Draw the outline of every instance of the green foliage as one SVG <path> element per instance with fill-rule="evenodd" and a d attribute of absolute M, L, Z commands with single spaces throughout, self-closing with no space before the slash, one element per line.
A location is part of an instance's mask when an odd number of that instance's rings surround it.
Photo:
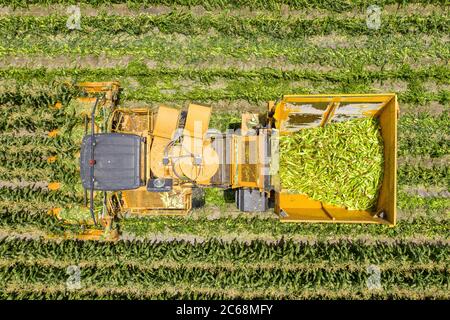
<path fill-rule="evenodd" d="M 138 60 L 157 62 L 160 67 L 168 64 L 181 65 L 219 65 L 223 64 L 232 66 L 242 64 L 258 67 L 265 65 L 282 65 L 287 68 L 297 64 L 299 69 L 310 69 L 317 65 L 329 69 L 329 67 L 356 70 L 364 69 L 368 66 L 377 66 L 380 70 L 389 65 L 397 66 L 405 64 L 413 67 L 417 64 L 434 65 L 445 65 L 450 51 L 449 47 L 438 35 L 428 35 L 423 38 L 412 35 L 401 35 L 395 34 L 379 35 L 375 34 L 354 39 L 347 38 L 325 44 L 310 38 L 288 39 L 277 39 L 261 36 L 250 41 L 240 37 L 217 35 L 191 35 L 185 38 L 180 47 L 180 38 L 173 34 L 155 34 L 120 37 L 116 35 L 97 35 L 90 33 L 81 34 L 77 33 L 56 38 L 45 34 L 35 35 L 31 38 L 16 38 L 0 44 L 0 52 L 6 59 L 18 56 L 29 59 L 31 63 L 43 55 L 57 58 L 66 57 L 67 66 L 73 65 L 72 61 L 77 58 L 88 59 L 101 57 L 116 58 L 128 56 Z M 33 77 L 37 77 L 36 71 L 29 69 Z M 27 75 L 18 73 L 15 78 Z M 122 63 L 118 63 L 117 67 L 123 67 Z"/>
<path fill-rule="evenodd" d="M 226 242 L 214 239 L 194 243 L 178 240 L 165 242 L 145 241 L 119 241 L 114 243 L 91 241 L 64 240 L 58 242 L 42 240 L 3 239 L 0 242 L 0 254 L 4 259 L 18 257 L 30 259 L 37 256 L 43 257 L 50 255 L 64 260 L 69 259 L 73 261 L 108 261 L 121 262 L 138 261 L 145 262 L 164 259 L 170 261 L 183 261 L 214 262 L 227 261 L 239 263 L 273 262 L 292 263 L 326 261 L 330 263 L 352 261 L 356 263 L 382 263 L 394 260 L 398 261 L 422 263 L 427 261 L 446 262 L 449 256 L 449 248 L 444 242 L 410 242 L 401 240 L 393 242 L 374 241 L 367 243 L 361 240 L 356 241 L 344 240 L 332 242 L 325 241 L 303 242 L 284 240 L 273 243 L 260 240 L 247 243 L 236 241 Z"/>
<path fill-rule="evenodd" d="M 338 123 L 332 123 L 324 127 L 320 127 L 304 129 L 289 135 L 281 136 L 279 145 L 280 155 L 279 172 L 281 187 L 291 192 L 305 194 L 313 199 L 329 204 L 354 210 L 372 210 L 376 204 L 378 197 L 378 192 L 382 182 L 384 161 L 383 157 L 383 143 L 378 120 L 370 118 L 350 120 Z"/>
<path fill-rule="evenodd" d="M 64 205 L 75 203 L 81 204 L 83 200 L 82 195 L 78 194 L 80 193 L 74 194 L 73 190 L 55 191 L 50 191 L 40 187 L 29 186 L 21 188 L 16 188 L 0 187 L 0 200 L 10 200 L 18 202 L 22 201 L 22 199 L 41 201 L 45 202 L 49 201 L 57 203 Z"/>
<path fill-rule="evenodd" d="M 205 191 L 205 203 L 220 206 L 224 206 L 225 204 L 224 192 L 223 189 L 217 188 L 206 188 Z"/>
<path fill-rule="evenodd" d="M 37 210 L 26 210 L 20 209 L 16 210 L 14 207 L 6 208 L 0 205 L 0 226 L 5 227 L 11 227 L 15 229 L 22 227 L 38 227 L 38 230 L 46 232 L 55 235 L 62 235 L 66 232 L 70 231 L 75 232 L 81 232 L 80 226 L 74 225 L 69 225 L 65 224 L 54 216 L 50 215 L 45 209 Z"/>
<path fill-rule="evenodd" d="M 450 112 L 448 108 L 443 113 L 438 116 L 433 116 L 428 113 L 420 113 L 418 116 L 414 115 L 408 115 L 400 118 L 400 121 L 398 126 L 399 136 L 399 156 L 408 155 L 425 155 L 434 158 L 441 157 L 450 154 L 450 142 L 448 129 L 450 126 Z"/>
<path fill-rule="evenodd" d="M 440 165 L 432 166 L 430 167 L 418 165 L 403 165 L 398 168 L 398 184 L 412 185 L 431 186 L 443 186 L 450 190 L 450 166 Z"/>
<path fill-rule="evenodd" d="M 450 152 L 448 129 L 450 125 L 448 106 L 450 102 L 448 58 L 450 51 L 442 36 L 449 33 L 449 19 L 446 13 L 447 0 L 375 0 L 369 4 L 406 6 L 432 4 L 440 7 L 434 13 L 396 14 L 384 10 L 381 30 L 368 30 L 364 16 L 368 4 L 367 0 L 268 0 L 126 0 L 82 0 L 81 7 L 87 4 L 104 9 L 119 2 L 137 10 L 143 6 L 166 5 L 173 11 L 169 14 L 121 16 L 82 16 L 82 31 L 69 31 L 66 26 L 67 15 L 29 16 L 13 13 L 0 16 L 0 56 L 8 63 L 26 62 L 32 67 L 0 69 L 0 181 L 5 182 L 0 189 L 0 227 L 2 234 L 21 234 L 13 239 L 0 238 L 0 279 L 3 285 L 0 298 L 149 299 L 268 299 L 359 299 L 363 298 L 384 299 L 448 299 L 448 261 L 449 199 L 445 195 L 429 197 L 413 195 L 405 189 L 449 188 L 449 169 L 429 158 L 446 159 Z M 52 207 L 63 207 L 65 219 L 82 214 L 76 207 L 82 200 L 77 154 L 81 122 L 71 101 L 77 91 L 61 82 L 119 80 L 124 88 L 121 98 L 127 102 L 184 104 L 193 101 L 207 103 L 248 101 L 255 105 L 293 93 L 377 93 L 381 91 L 397 91 L 400 104 L 423 105 L 439 103 L 445 110 L 438 116 L 423 113 L 400 115 L 398 153 L 405 161 L 419 156 L 421 160 L 401 164 L 398 169 L 398 207 L 403 218 L 410 212 L 411 221 L 400 220 L 394 229 L 382 225 L 282 224 L 271 212 L 256 218 L 243 214 L 234 217 L 202 216 L 198 218 L 156 217 L 140 219 L 130 218 L 121 221 L 121 228 L 127 236 L 147 237 L 156 240 L 105 242 L 32 239 L 44 235 L 56 235 L 60 240 L 66 232 L 81 233 L 81 225 L 66 225 L 46 211 Z M 56 57 L 70 67 L 78 57 L 91 63 L 93 57 L 105 58 L 127 58 L 111 68 L 33 67 L 43 57 Z M 61 286 L 67 279 L 67 265 L 82 264 L 82 281 L 91 285 L 80 290 L 70 292 Z M 210 126 L 224 131 L 229 125 L 240 121 L 241 110 L 229 109 L 222 112 L 214 111 Z M 76 4 L 81 1 L 63 0 L 0 0 L 0 6 L 25 7 L 29 5 Z M 383 290 L 366 290 L 367 264 L 381 266 Z M 221 189 L 206 189 L 206 202 L 219 206 L 221 212 L 228 210 Z M 25 182 L 63 181 L 63 189 L 55 192 Z M 318 18 L 281 14 L 287 10 L 320 10 Z M 226 9 L 265 10 L 256 14 L 232 15 Z M 199 4 L 209 11 L 204 15 L 185 12 Z M 61 135 L 49 138 L 46 132 L 59 128 Z M 48 108 L 60 101 L 64 106 L 60 111 Z M 57 156 L 55 163 L 47 163 L 49 156 Z M 344 17 L 333 12 L 348 12 Z M 239 241 L 222 241 L 236 237 Z"/>
<path fill-rule="evenodd" d="M 386 237 L 394 239 L 424 238 L 431 239 L 437 237 L 448 238 L 449 221 L 441 221 L 430 218 L 419 218 L 412 221 L 399 221 L 395 228 L 383 227 L 376 225 L 354 225 L 332 224 L 312 224 L 282 223 L 276 217 L 264 219 L 256 217 L 242 217 L 226 217 L 215 219 L 202 218 L 198 219 L 192 219 L 168 217 L 157 217 L 145 219 L 139 218 L 127 218 L 121 222 L 121 228 L 123 232 L 140 237 L 150 236 L 154 234 L 181 235 L 191 234 L 201 237 L 222 237 L 233 235 L 248 238 L 257 237 L 278 239 L 282 237 L 286 238 L 297 237 L 311 237 L 321 239 L 327 239 L 341 237 L 369 237 L 373 239 Z"/>
<path fill-rule="evenodd" d="M 286 269 L 282 266 L 268 270 L 249 268 L 240 268 L 232 269 L 218 265 L 207 269 L 200 267 L 187 267 L 180 265 L 169 267 L 144 268 L 128 264 L 116 264 L 110 267 L 94 266 L 83 266 L 82 271 L 82 281 L 85 286 L 100 286 L 121 287 L 132 284 L 138 287 L 154 288 L 165 285 L 176 286 L 208 287 L 213 289 L 226 288 L 231 288 L 239 290 L 277 289 L 292 293 L 307 289 L 347 288 L 349 287 L 364 288 L 368 275 L 365 264 L 359 268 L 350 269 L 345 265 L 331 270 L 328 266 L 313 268 Z M 40 265 L 18 262 L 4 266 L 0 266 L 0 281 L 5 284 L 21 281 L 31 284 L 40 282 L 45 283 L 49 286 L 55 286 L 67 280 L 67 266 Z M 407 273 L 400 274 L 397 268 L 385 268 L 381 274 L 381 280 L 385 289 L 389 289 L 400 285 L 418 290 L 424 289 L 428 286 L 448 286 L 448 279 L 442 270 L 423 267 L 414 267 L 412 264 Z"/>
<path fill-rule="evenodd" d="M 263 34 L 271 37 L 283 39 L 292 39 L 307 36 L 337 33 L 352 35 L 390 34 L 395 33 L 405 34 L 418 33 L 449 33 L 449 17 L 436 13 L 425 16 L 418 14 L 413 14 L 405 16 L 385 15 L 380 29 L 374 30 L 367 28 L 365 17 L 340 18 L 335 16 L 327 16 L 314 19 L 308 19 L 293 17 L 286 19 L 259 14 L 255 17 L 242 17 L 230 15 L 225 13 L 204 15 L 200 17 L 190 13 L 180 12 L 171 12 L 163 15 L 145 15 L 133 16 L 103 15 L 83 17 L 83 30 L 79 31 L 81 33 L 89 31 L 99 34 L 108 34 L 127 33 L 131 35 L 138 35 L 147 33 L 157 27 L 161 33 L 178 33 L 186 35 L 193 35 L 206 33 L 212 28 L 221 34 L 245 37 L 251 39 Z M 48 15 L 43 17 L 25 16 L 10 16 L 0 18 L 1 36 L 10 38 L 33 34 L 69 34 L 74 32 L 66 27 L 67 16 Z"/>
<path fill-rule="evenodd" d="M 64 77 L 71 81 L 76 78 L 80 81 L 107 81 L 113 79 L 127 81 L 131 76 L 138 81 L 139 85 L 124 91 L 122 96 L 126 100 L 140 100 L 153 103 L 158 102 L 194 101 L 245 100 L 252 102 L 275 100 L 285 94 L 300 93 L 343 93 L 378 92 L 371 85 L 377 82 L 392 80 L 411 81 L 431 79 L 445 83 L 449 81 L 449 69 L 444 66 L 435 66 L 417 69 L 413 69 L 408 65 L 401 65 L 398 69 L 377 71 L 369 71 L 358 68 L 350 70 L 319 71 L 306 69 L 284 70 L 272 68 L 263 68 L 251 70 L 242 70 L 233 67 L 204 69 L 192 68 L 155 68 L 151 69 L 140 67 L 141 63 L 133 62 L 130 68 L 101 68 L 39 69 L 13 68 L 0 70 L 0 75 L 5 77 L 24 82 L 37 78 L 41 82 L 46 83 L 56 78 Z M 398 93 L 400 102 L 406 102 L 416 104 L 425 104 L 435 100 L 445 105 L 450 101 L 448 92 L 443 88 L 435 93 L 430 93 L 417 86 L 412 86 L 406 91 Z M 181 80 L 192 80 L 196 83 L 186 91 L 176 83 Z M 216 89 L 209 87 L 215 81 L 225 81 L 225 87 Z M 305 87 L 297 83 L 305 80 L 314 82 L 312 86 Z"/>
<path fill-rule="evenodd" d="M 342 12 L 354 9 L 364 10 L 367 6 L 366 0 L 317 0 L 313 1 L 299 0 L 272 0 L 268 1 L 258 0 L 167 0 L 84 0 L 80 1 L 72 0 L 0 0 L 0 6 L 25 7 L 32 4 L 39 5 L 64 4 L 64 5 L 75 4 L 84 4 L 96 7 L 101 6 L 109 6 L 115 4 L 125 4 L 131 8 L 147 7 L 157 5 L 175 6 L 175 5 L 192 7 L 200 5 L 209 10 L 213 9 L 236 8 L 266 9 L 269 10 L 280 10 L 282 6 L 286 6 L 292 9 L 323 9 L 338 12 Z M 410 4 L 426 4 L 445 5 L 445 0 L 375 0 L 371 3 L 381 6 L 397 4 L 399 7 Z"/>

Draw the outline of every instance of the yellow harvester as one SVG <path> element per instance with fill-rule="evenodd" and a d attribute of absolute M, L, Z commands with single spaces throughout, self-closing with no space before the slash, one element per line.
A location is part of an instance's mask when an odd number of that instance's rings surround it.
<path fill-rule="evenodd" d="M 272 206 L 283 222 L 315 222 L 378 223 L 394 225 L 396 220 L 396 151 L 398 104 L 395 94 L 331 95 L 286 95 L 279 102 L 268 102 L 268 109 L 258 114 L 243 113 L 240 130 L 222 133 L 209 128 L 212 107 L 199 104 L 190 104 L 185 112 L 162 105 L 156 108 L 121 108 L 118 103 L 120 88 L 117 82 L 101 83 L 81 83 L 80 86 L 86 94 L 78 100 L 86 102 L 83 114 L 86 126 L 86 132 L 81 145 L 80 158 L 80 172 L 85 193 L 86 205 L 90 207 L 93 221 L 107 225 L 113 217 L 132 215 L 185 215 L 192 209 L 193 195 L 198 188 L 221 188 L 234 190 L 236 206 L 243 211 L 264 211 Z M 277 136 L 316 126 L 324 126 L 333 121 L 343 121 L 358 117 L 379 117 L 384 141 L 384 178 L 375 212 L 352 211 L 310 199 L 305 195 L 289 193 L 282 189 L 277 178 Z M 94 205 L 101 198 L 104 215 L 95 214 Z M 100 125 L 96 120 L 100 113 L 105 114 L 106 108 L 109 114 Z M 100 192 L 103 196 L 94 196 Z"/>

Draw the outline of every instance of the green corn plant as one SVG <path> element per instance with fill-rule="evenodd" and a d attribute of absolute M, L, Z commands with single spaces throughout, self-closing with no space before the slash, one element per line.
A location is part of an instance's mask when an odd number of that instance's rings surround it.
<path fill-rule="evenodd" d="M 383 174 L 383 144 L 378 121 L 371 118 L 364 118 L 342 122 L 321 127 L 301 130 L 290 135 L 280 137 L 280 152 L 279 175 L 282 188 L 296 193 L 305 194 L 316 200 L 354 210 L 371 210 L 376 204 L 379 189 L 381 185 Z"/>
<path fill-rule="evenodd" d="M 18 257 L 30 259 L 34 257 L 58 257 L 62 259 L 98 261 L 146 262 L 164 259 L 168 261 L 186 262 L 191 261 L 216 263 L 220 261 L 225 261 L 243 263 L 255 263 L 261 261 L 277 263 L 281 260 L 285 263 L 302 263 L 323 261 L 330 262 L 345 262 L 352 261 L 356 263 L 400 261 L 414 263 L 433 261 L 437 263 L 444 263 L 448 260 L 449 249 L 445 242 L 417 241 L 410 242 L 401 240 L 388 242 L 383 240 L 367 242 L 360 240 L 355 241 L 343 240 L 330 242 L 318 240 L 310 243 L 290 241 L 267 242 L 263 240 L 251 241 L 246 243 L 235 241 L 226 242 L 216 239 L 206 239 L 205 241 L 192 243 L 180 240 L 156 242 L 152 240 L 134 241 L 120 241 L 113 243 L 90 241 L 62 240 L 62 241 L 10 239 L 1 238 L 0 243 L 0 254 L 5 258 L 11 258 Z"/>
<path fill-rule="evenodd" d="M 247 38 L 254 38 L 261 34 L 277 38 L 296 38 L 305 36 L 330 34 L 334 32 L 355 35 L 387 34 L 396 33 L 404 34 L 419 33 L 448 33 L 449 28 L 448 19 L 445 15 L 436 13 L 426 16 L 415 14 L 405 16 L 387 15 L 383 17 L 383 23 L 380 29 L 374 30 L 367 28 L 365 19 L 361 17 L 340 18 L 335 15 L 322 17 L 314 19 L 294 18 L 284 20 L 268 15 L 261 14 L 255 17 L 247 17 L 231 16 L 227 14 L 209 14 L 198 17 L 191 13 L 181 12 L 172 12 L 162 15 L 142 15 L 131 17 L 114 15 L 110 16 L 104 14 L 93 17 L 84 17 L 83 25 L 99 35 L 104 34 L 115 34 L 122 32 L 134 35 L 143 34 L 157 27 L 162 33 L 179 33 L 187 35 L 207 33 L 212 27 L 221 34 L 239 36 Z M 4 17 L 0 18 L 1 35 L 8 36 L 17 36 L 27 34 L 67 34 L 73 31 L 66 27 L 66 17 L 53 15 L 42 17 L 24 16 Z"/>
<path fill-rule="evenodd" d="M 276 217 L 264 218 L 240 216 L 234 218 L 230 217 L 221 217 L 217 219 L 209 219 L 205 217 L 195 219 L 168 217 L 145 218 L 130 217 L 121 221 L 120 225 L 122 232 L 139 237 L 151 236 L 155 234 L 165 234 L 171 237 L 190 234 L 202 237 L 223 237 L 229 235 L 235 235 L 244 238 L 256 237 L 277 239 L 281 237 L 290 238 L 303 236 L 322 239 L 327 238 L 347 237 L 357 238 L 361 236 L 373 239 L 386 237 L 394 239 L 405 238 L 446 238 L 450 224 L 448 220 L 441 221 L 431 217 L 414 219 L 409 221 L 400 220 L 395 228 L 381 228 L 377 225 L 362 225 L 358 226 L 352 225 L 328 224 L 289 224 L 280 222 Z"/>

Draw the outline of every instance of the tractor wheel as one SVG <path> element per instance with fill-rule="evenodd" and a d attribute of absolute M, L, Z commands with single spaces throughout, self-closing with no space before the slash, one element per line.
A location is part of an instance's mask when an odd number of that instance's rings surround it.
<path fill-rule="evenodd" d="M 235 203 L 237 207 L 240 211 L 249 212 L 262 212 L 267 211 L 269 207 L 267 194 L 265 192 L 261 192 L 257 189 L 244 188 L 240 188 L 236 190 L 235 197 Z"/>
<path fill-rule="evenodd" d="M 205 193 L 203 188 L 198 188 L 198 187 L 192 189 L 192 208 L 199 208 L 204 206 L 205 204 Z"/>

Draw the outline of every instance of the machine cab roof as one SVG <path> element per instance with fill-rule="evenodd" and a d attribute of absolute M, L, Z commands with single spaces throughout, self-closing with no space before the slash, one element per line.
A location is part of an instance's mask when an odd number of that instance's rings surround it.
<path fill-rule="evenodd" d="M 137 189 L 141 184 L 141 137 L 133 134 L 109 133 L 104 133 L 84 136 L 81 147 L 80 162 L 80 167 L 82 183 L 85 189 L 91 189 L 93 183 L 94 190 L 111 191 Z"/>

